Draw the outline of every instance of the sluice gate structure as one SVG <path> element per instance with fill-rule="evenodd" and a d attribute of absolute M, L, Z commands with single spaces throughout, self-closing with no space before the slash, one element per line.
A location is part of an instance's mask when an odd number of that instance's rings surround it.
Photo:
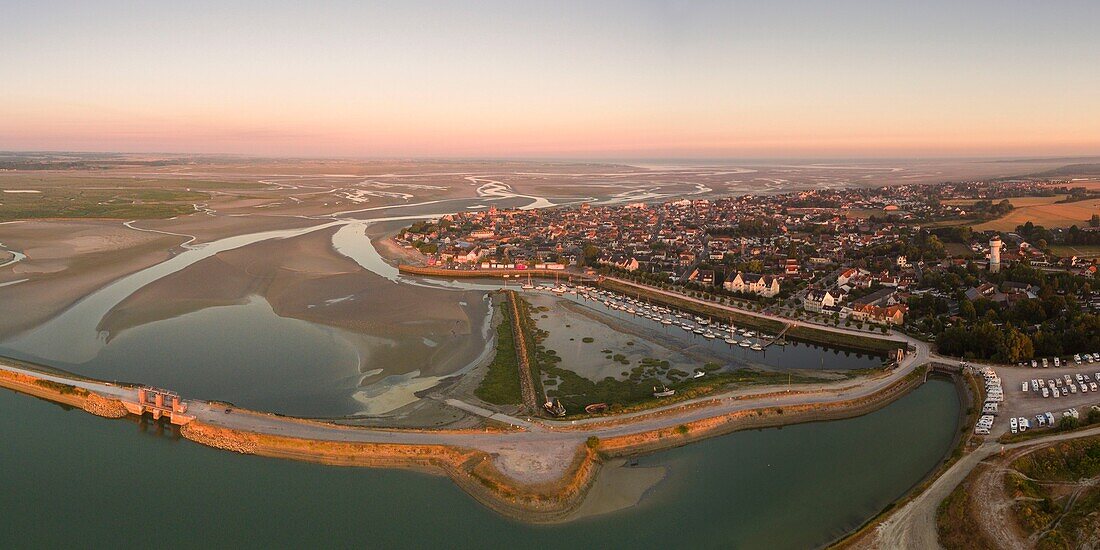
<path fill-rule="evenodd" d="M 155 421 L 167 417 L 172 424 L 182 426 L 194 420 L 195 416 L 188 414 L 188 404 L 180 399 L 179 394 L 171 391 L 147 386 L 137 387 L 137 404 L 126 400 L 121 401 L 130 413 L 141 416 L 149 412 Z"/>

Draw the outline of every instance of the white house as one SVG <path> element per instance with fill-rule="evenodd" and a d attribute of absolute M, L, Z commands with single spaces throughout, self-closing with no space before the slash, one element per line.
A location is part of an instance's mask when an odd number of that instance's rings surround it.
<path fill-rule="evenodd" d="M 769 275 L 746 274 L 738 272 L 732 277 L 727 277 L 722 287 L 729 291 L 751 293 L 767 297 L 771 297 L 777 295 L 780 290 L 780 286 L 779 279 Z"/>
<path fill-rule="evenodd" d="M 810 289 L 803 299 L 803 306 L 805 310 L 812 312 L 820 312 L 827 309 L 834 309 L 842 302 L 843 295 L 832 291 L 816 289 Z"/>

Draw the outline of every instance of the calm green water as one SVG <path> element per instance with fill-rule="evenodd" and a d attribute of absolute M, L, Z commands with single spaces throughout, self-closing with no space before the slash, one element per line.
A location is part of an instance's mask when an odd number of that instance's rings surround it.
<path fill-rule="evenodd" d="M 105 420 L 0 389 L 0 547 L 156 545 L 160 547 L 344 547 L 389 548 L 398 547 L 483 548 L 509 545 L 622 547 L 803 548 L 824 544 L 861 524 L 925 476 L 945 456 L 957 427 L 958 401 L 952 384 L 934 380 L 880 411 L 855 419 L 738 433 L 641 458 L 641 466 L 668 466 L 670 474 L 637 508 L 562 525 L 530 526 L 507 520 L 487 511 L 443 478 L 402 471 L 338 468 L 236 455 L 210 449 L 177 438 L 153 424 Z"/>

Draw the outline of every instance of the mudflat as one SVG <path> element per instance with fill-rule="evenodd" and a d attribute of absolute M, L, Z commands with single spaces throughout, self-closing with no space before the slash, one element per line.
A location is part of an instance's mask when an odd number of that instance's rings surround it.
<path fill-rule="evenodd" d="M 358 264 L 333 250 L 331 240 L 336 228 L 326 228 L 291 238 L 269 240 L 216 254 L 139 289 L 113 309 L 102 319 L 99 328 L 114 337 L 126 329 L 211 307 L 246 303 L 250 296 L 262 296 L 277 315 L 345 329 L 362 336 L 360 350 L 367 372 L 383 367 L 387 376 L 419 370 L 422 376 L 446 375 L 464 366 L 477 357 L 485 343 L 481 328 L 488 310 L 481 293 L 452 291 L 398 284 L 362 269 Z"/>
<path fill-rule="evenodd" d="M 0 336 L 9 336 L 35 326 L 59 313 L 82 297 L 118 278 L 156 264 L 168 258 L 170 249 L 180 243 L 184 238 L 168 235 L 136 232 L 117 222 L 98 220 L 50 220 L 0 224 L 0 242 L 14 250 L 20 250 L 27 256 L 23 260 L 0 269 L 0 282 L 26 280 L 16 285 L 0 287 L 0 300 L 9 310 L 20 314 L 0 316 Z"/>

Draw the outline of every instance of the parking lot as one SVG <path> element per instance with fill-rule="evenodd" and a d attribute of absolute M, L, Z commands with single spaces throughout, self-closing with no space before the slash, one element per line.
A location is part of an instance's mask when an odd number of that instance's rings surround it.
<path fill-rule="evenodd" d="M 1100 405 L 1100 391 L 1091 390 L 1094 382 L 1100 390 L 1100 381 L 1096 380 L 1100 372 L 1100 362 L 1089 365 L 1077 365 L 1059 368 L 999 367 L 994 368 L 1001 380 L 1004 393 L 1004 402 L 1000 403 L 999 412 L 991 435 L 997 436 L 1009 430 L 1009 417 L 1024 417 L 1029 419 L 1032 429 L 1037 429 L 1035 415 L 1048 412 L 1054 413 L 1056 422 L 1061 419 L 1063 411 L 1072 408 L 1076 408 L 1082 418 L 1086 416 L 1092 405 Z M 1049 397 L 1043 398 L 1041 389 L 1035 392 L 1031 380 L 1045 380 Z M 1089 391 L 1082 391 L 1081 386 L 1077 379 L 1078 374 L 1089 377 L 1085 384 Z M 1067 374 L 1077 391 L 1062 392 L 1070 386 L 1064 378 Z M 1059 391 L 1060 397 L 1055 398 L 1049 388 L 1051 380 Z M 1027 391 L 1023 391 L 1022 386 L 1025 382 L 1029 385 Z"/>

